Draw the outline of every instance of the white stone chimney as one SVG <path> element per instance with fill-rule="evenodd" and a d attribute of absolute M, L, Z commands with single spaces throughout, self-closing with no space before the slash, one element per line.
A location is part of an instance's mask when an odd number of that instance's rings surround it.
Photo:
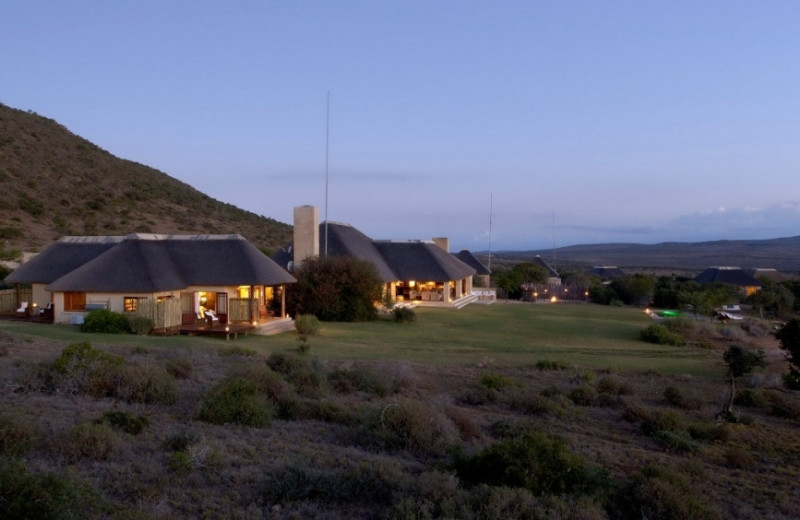
<path fill-rule="evenodd" d="M 432 239 L 435 244 L 436 245 L 443 250 L 448 253 L 449 253 L 449 238 L 445 237 L 436 237 Z"/>
<path fill-rule="evenodd" d="M 307 206 L 302 206 L 294 207 L 293 214 L 294 221 L 293 230 L 293 262 L 295 267 L 299 267 L 306 258 L 319 256 L 319 209 L 315 206 Z"/>

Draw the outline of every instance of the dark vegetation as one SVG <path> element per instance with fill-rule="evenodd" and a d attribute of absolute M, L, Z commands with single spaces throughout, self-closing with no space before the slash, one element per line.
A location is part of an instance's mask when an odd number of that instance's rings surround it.
<path fill-rule="evenodd" d="M 62 235 L 122 235 L 134 232 L 181 233 L 239 233 L 258 247 L 270 250 L 284 245 L 292 239 L 290 226 L 216 200 L 159 171 L 131 161 L 120 159 L 70 132 L 55 121 L 0 104 L 0 242 L 6 250 L 40 250 Z M 0 251 L 0 257 L 15 256 Z"/>
<path fill-rule="evenodd" d="M 287 287 L 287 310 L 294 316 L 305 314 L 314 316 L 323 321 L 370 321 L 377 318 L 377 310 L 373 302 L 381 301 L 383 283 L 375 267 L 372 263 L 352 257 L 312 258 L 304 260 L 301 266 L 293 272 L 298 282 Z"/>
<path fill-rule="evenodd" d="M 148 342 L 148 348 L 29 341 L 4 332 L 8 352 L 0 361 L 0 515 L 4 518 L 386 518 L 499 518 L 794 518 L 800 505 L 794 489 L 800 471 L 794 462 L 799 441 L 800 403 L 797 395 L 781 388 L 782 359 L 765 369 L 765 358 L 743 340 L 755 337 L 742 328 L 740 340 L 718 351 L 718 377 L 705 378 L 587 369 L 541 358 L 519 366 L 433 366 L 375 361 L 328 361 L 287 349 L 268 351 L 227 346 L 211 349 L 170 349 Z M 719 339 L 707 321 L 690 319 L 669 328 L 686 339 L 685 350 Z M 729 401 L 730 378 L 735 377 L 737 413 L 719 420 L 719 408 Z"/>

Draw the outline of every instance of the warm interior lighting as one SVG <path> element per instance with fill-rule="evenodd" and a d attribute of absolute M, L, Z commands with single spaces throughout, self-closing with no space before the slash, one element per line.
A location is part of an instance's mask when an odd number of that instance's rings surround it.
<path fill-rule="evenodd" d="M 556 303 L 557 302 L 557 298 L 556 296 L 552 296 L 550 299 L 551 304 L 552 303 Z"/>
<path fill-rule="evenodd" d="M 415 288 L 416 282 L 414 280 L 410 280 L 409 283 L 409 287 L 413 288 L 414 286 Z"/>

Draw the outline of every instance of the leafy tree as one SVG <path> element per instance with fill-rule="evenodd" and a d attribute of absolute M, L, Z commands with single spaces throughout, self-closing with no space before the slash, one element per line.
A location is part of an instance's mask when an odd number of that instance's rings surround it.
<path fill-rule="evenodd" d="M 521 287 L 523 284 L 538 283 L 543 284 L 547 282 L 548 274 L 545 268 L 538 264 L 533 262 L 522 262 L 514 266 L 510 269 L 504 268 L 495 269 L 492 275 L 494 279 L 495 286 L 505 292 L 507 298 L 512 299 L 519 299 L 522 295 L 522 291 Z"/>
<path fill-rule="evenodd" d="M 800 319 L 793 318 L 777 331 L 775 335 L 780 343 L 780 348 L 786 352 L 786 358 L 790 365 L 790 373 L 784 376 L 784 384 L 791 389 L 800 389 Z"/>
<path fill-rule="evenodd" d="M 375 303 L 381 300 L 383 289 L 383 283 L 373 263 L 351 257 L 315 258 L 306 259 L 294 274 L 298 281 L 287 289 L 287 306 L 294 315 L 311 314 L 323 321 L 368 321 L 377 318 Z"/>
<path fill-rule="evenodd" d="M 753 350 L 737 345 L 732 345 L 723 353 L 723 358 L 728 367 L 731 387 L 729 403 L 728 401 L 720 414 L 725 417 L 729 416 L 732 412 L 733 403 L 737 393 L 737 380 L 742 377 L 750 373 L 757 368 L 766 366 L 765 354 L 762 349 Z"/>
<path fill-rule="evenodd" d="M 748 301 L 759 311 L 763 319 L 765 311 L 776 317 L 780 317 L 793 308 L 795 300 L 795 297 L 787 287 L 779 284 L 765 284 L 762 288 L 748 297 Z"/>
<path fill-rule="evenodd" d="M 615 292 L 620 300 L 629 305 L 647 305 L 652 297 L 654 284 L 652 277 L 640 274 L 632 275 L 617 279 L 611 282 L 610 286 Z"/>

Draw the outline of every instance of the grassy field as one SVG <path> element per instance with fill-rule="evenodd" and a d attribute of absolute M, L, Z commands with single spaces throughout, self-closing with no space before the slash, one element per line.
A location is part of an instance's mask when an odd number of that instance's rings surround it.
<path fill-rule="evenodd" d="M 416 308 L 417 322 L 410 325 L 400 325 L 384 320 L 368 323 L 325 323 L 320 335 L 311 339 L 312 353 L 322 359 L 341 360 L 379 360 L 452 365 L 493 364 L 507 366 L 530 366 L 541 360 L 549 360 L 596 369 L 655 371 L 672 374 L 708 375 L 719 372 L 720 354 L 700 349 L 652 345 L 641 341 L 638 333 L 652 321 L 639 309 L 590 305 L 542 305 L 496 304 L 492 305 L 472 305 L 458 311 L 442 309 Z M 31 336 L 66 342 L 86 341 L 105 346 L 160 346 L 179 349 L 216 348 L 225 342 L 219 339 L 198 337 L 154 337 L 86 335 L 69 326 L 45 326 L 20 322 L 0 322 L 0 328 Z M 235 344 L 265 354 L 274 351 L 296 348 L 296 334 L 290 333 L 270 337 L 250 336 L 236 340 Z"/>
<path fill-rule="evenodd" d="M 417 309 L 417 323 L 323 324 L 321 335 L 310 338 L 310 355 L 297 354 L 297 333 L 229 341 L 214 338 L 83 335 L 76 328 L 0 320 L 0 518 L 108 518 L 114 520 L 196 518 L 253 519 L 521 519 L 794 519 L 800 509 L 797 481 L 800 477 L 800 395 L 782 389 L 778 373 L 787 368 L 767 331 L 689 321 L 686 347 L 664 347 L 641 342 L 638 332 L 652 323 L 641 310 L 589 305 L 474 305 L 461 310 Z M 721 353 L 731 343 L 769 347 L 771 366 L 740 382 L 744 398 L 736 403 L 733 420 L 719 421 L 720 408 L 730 396 Z M 67 346 L 89 340 L 94 347 Z"/>

